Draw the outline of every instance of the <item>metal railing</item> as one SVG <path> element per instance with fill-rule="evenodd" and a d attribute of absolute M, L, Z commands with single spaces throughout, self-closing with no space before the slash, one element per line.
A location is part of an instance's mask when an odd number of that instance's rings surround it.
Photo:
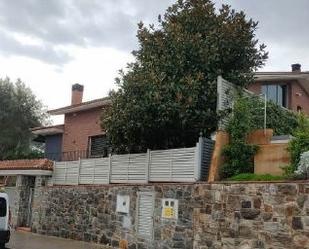
<path fill-rule="evenodd" d="M 87 150 L 67 151 L 59 153 L 45 153 L 43 157 L 53 161 L 75 161 L 80 159 L 97 158 L 108 157 L 108 151 L 107 149 L 101 152 L 95 151 L 97 152 L 92 152 Z"/>

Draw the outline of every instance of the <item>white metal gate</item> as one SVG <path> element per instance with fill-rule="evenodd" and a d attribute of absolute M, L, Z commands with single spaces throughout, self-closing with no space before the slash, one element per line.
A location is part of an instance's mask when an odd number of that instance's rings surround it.
<path fill-rule="evenodd" d="M 148 192 L 140 192 L 138 193 L 137 214 L 137 233 L 141 236 L 148 239 L 152 239 L 153 237 L 153 225 L 154 201 L 154 193 Z"/>

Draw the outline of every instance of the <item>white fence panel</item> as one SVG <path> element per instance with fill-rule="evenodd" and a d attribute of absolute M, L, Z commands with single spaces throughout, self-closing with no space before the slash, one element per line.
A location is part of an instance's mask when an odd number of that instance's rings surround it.
<path fill-rule="evenodd" d="M 55 162 L 54 165 L 53 180 L 53 184 L 58 185 L 77 185 L 78 183 L 79 165 L 79 161 L 70 161 L 66 162 Z"/>
<path fill-rule="evenodd" d="M 56 162 L 54 163 L 53 176 L 53 184 L 58 185 L 63 185 L 65 184 L 66 176 L 66 163 L 68 162 Z"/>
<path fill-rule="evenodd" d="M 78 161 L 59 162 L 55 162 L 54 167 L 53 180 L 53 184 L 58 185 L 98 184 L 121 183 L 139 183 L 158 182 L 195 182 L 206 178 L 208 173 L 213 146 L 213 142 L 208 139 L 204 139 L 200 138 L 200 140 L 196 147 L 176 149 L 151 151 L 150 150 L 146 153 L 137 154 L 115 155 L 105 158 L 82 159 Z"/>
<path fill-rule="evenodd" d="M 83 159 L 85 160 L 81 160 L 80 170 L 79 175 L 79 184 L 89 184 L 93 183 L 94 179 L 94 175 L 95 161 L 92 159 Z"/>
<path fill-rule="evenodd" d="M 150 155 L 149 181 L 170 182 L 193 182 L 197 180 L 196 170 L 195 167 L 197 167 L 195 159 L 195 155 L 196 147 L 191 148 L 175 149 L 166 150 L 150 151 Z"/>
<path fill-rule="evenodd" d="M 144 183 L 148 182 L 147 171 L 148 171 L 147 166 L 148 168 L 147 161 L 147 156 L 146 152 L 141 154 L 136 154 L 116 155 L 111 157 L 111 183 Z"/>
<path fill-rule="evenodd" d="M 71 162 L 67 162 L 66 167 L 66 179 L 65 184 L 68 185 L 78 185 L 79 169 L 79 161 L 69 161 Z"/>
<path fill-rule="evenodd" d="M 95 167 L 94 172 L 93 184 L 109 184 L 109 158 L 99 158 L 95 159 L 92 159 L 94 162 Z"/>
<path fill-rule="evenodd" d="M 97 158 L 93 159 L 85 159 L 81 160 L 80 165 L 79 184 L 108 184 L 109 182 L 109 158 Z"/>

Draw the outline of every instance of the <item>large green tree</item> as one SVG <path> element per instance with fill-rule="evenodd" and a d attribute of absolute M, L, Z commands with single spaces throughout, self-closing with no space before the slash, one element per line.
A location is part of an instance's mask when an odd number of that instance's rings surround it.
<path fill-rule="evenodd" d="M 31 145 L 31 133 L 30 128 L 43 124 L 47 121 L 47 117 L 43 110 L 41 102 L 37 100 L 35 96 L 30 89 L 26 87 L 24 83 L 18 80 L 14 83 L 8 78 L 4 79 L 0 79 L 0 160 L 23 157 L 28 155 L 34 151 Z"/>
<path fill-rule="evenodd" d="M 139 44 L 139 49 L 133 52 L 136 61 L 129 64 L 126 72 L 122 72 L 116 82 L 119 88 L 111 93 L 112 106 L 107 116 L 105 112 L 102 126 L 107 129 L 109 138 L 116 151 L 141 151 L 147 148 L 155 149 L 185 146 L 192 146 L 201 132 L 206 136 L 216 129 L 217 122 L 216 105 L 216 79 L 218 74 L 240 86 L 245 86 L 253 80 L 253 72 L 263 65 L 267 57 L 264 44 L 259 44 L 255 36 L 257 22 L 247 18 L 243 12 L 237 12 L 224 4 L 218 11 L 210 0 L 180 0 L 167 9 L 163 17 L 159 16 L 157 25 L 152 25 L 145 27 L 143 23 L 139 23 L 137 35 Z"/>

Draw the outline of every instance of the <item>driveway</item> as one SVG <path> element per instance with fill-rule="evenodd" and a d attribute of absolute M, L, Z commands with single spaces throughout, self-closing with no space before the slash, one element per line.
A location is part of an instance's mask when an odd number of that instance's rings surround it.
<path fill-rule="evenodd" d="M 41 235 L 25 232 L 17 232 L 13 231 L 11 235 L 11 240 L 6 246 L 7 249 L 64 249 L 107 249 L 106 247 L 99 245 L 72 240 L 55 237 Z"/>

